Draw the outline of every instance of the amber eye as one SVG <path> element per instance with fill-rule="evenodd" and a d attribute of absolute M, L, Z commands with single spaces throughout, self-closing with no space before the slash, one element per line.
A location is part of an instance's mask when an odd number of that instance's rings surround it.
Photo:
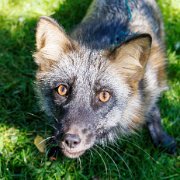
<path fill-rule="evenodd" d="M 58 94 L 62 96 L 66 96 L 68 92 L 68 90 L 66 86 L 61 84 L 61 86 L 60 84 L 57 90 Z"/>
<path fill-rule="evenodd" d="M 98 97 L 100 101 L 105 103 L 106 102 L 110 99 L 111 96 L 109 92 L 105 91 L 103 91 L 99 93 Z"/>

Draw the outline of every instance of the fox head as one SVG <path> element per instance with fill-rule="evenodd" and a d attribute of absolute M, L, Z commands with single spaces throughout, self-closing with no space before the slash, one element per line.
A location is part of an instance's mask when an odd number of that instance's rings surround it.
<path fill-rule="evenodd" d="M 108 142 L 112 142 L 121 135 L 126 135 L 133 132 L 143 121 L 143 106 L 142 95 L 140 88 L 151 47 L 151 37 L 147 34 L 142 34 L 128 40 L 116 48 L 109 50 L 93 50 L 70 38 L 60 26 L 53 19 L 46 17 L 42 17 L 39 21 L 36 34 L 36 51 L 34 54 L 34 59 L 38 66 L 36 77 L 36 87 L 41 103 L 43 110 L 51 117 L 55 119 L 56 133 L 56 140 L 63 153 L 68 157 L 73 158 L 79 157 L 83 153 L 97 143 L 103 144 Z"/>

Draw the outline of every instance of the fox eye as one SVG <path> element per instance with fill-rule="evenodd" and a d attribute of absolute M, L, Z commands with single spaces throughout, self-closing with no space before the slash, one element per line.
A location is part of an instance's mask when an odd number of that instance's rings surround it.
<path fill-rule="evenodd" d="M 68 93 L 68 91 L 67 86 L 61 84 L 61 85 L 58 86 L 57 90 L 58 94 L 62 96 L 66 96 Z"/>
<path fill-rule="evenodd" d="M 109 92 L 107 91 L 101 91 L 98 96 L 99 100 L 104 103 L 108 101 L 109 100 L 111 96 Z"/>

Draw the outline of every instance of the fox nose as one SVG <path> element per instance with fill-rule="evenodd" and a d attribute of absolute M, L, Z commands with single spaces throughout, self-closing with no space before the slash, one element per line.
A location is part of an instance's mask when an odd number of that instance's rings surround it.
<path fill-rule="evenodd" d="M 65 145 L 69 147 L 70 148 L 74 148 L 79 145 L 81 141 L 80 137 L 76 134 L 66 134 L 64 137 L 64 141 Z"/>

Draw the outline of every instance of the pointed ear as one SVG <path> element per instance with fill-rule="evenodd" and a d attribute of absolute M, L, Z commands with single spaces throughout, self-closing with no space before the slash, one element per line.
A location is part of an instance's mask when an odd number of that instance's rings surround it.
<path fill-rule="evenodd" d="M 150 54 L 151 48 L 152 37 L 148 34 L 142 34 L 128 40 L 119 47 L 116 48 L 112 51 L 108 53 L 108 55 L 111 61 L 115 66 L 115 67 L 119 69 L 119 72 L 125 76 L 128 81 L 129 82 L 135 84 L 141 80 L 144 74 L 145 68 Z"/>
<path fill-rule="evenodd" d="M 70 51 L 75 49 L 75 46 L 68 36 L 66 34 L 63 29 L 63 28 L 60 27 L 56 21 L 51 18 L 47 17 L 41 17 L 38 23 L 36 31 L 36 48 L 37 52 L 34 54 L 36 63 L 39 65 L 43 63 L 45 63 L 45 59 L 48 59 L 53 61 L 57 61 L 62 53 L 66 53 Z"/>

